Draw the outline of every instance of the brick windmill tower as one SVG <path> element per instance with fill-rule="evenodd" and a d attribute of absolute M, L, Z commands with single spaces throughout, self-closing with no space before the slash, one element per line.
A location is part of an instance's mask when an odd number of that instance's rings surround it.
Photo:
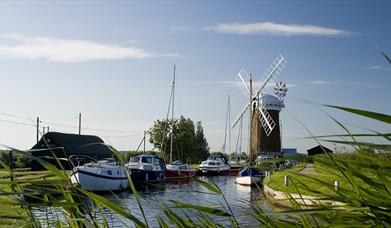
<path fill-rule="evenodd" d="M 279 113 L 284 106 L 283 99 L 286 95 L 287 89 L 285 84 L 281 82 L 276 84 L 275 91 L 276 96 L 262 93 L 267 84 L 280 73 L 287 63 L 285 59 L 280 55 L 279 55 L 265 73 L 265 79 L 261 82 L 259 87 L 254 89 L 253 88 L 252 76 L 248 74 L 245 70 L 241 70 L 237 75 L 241 82 L 242 88 L 249 100 L 242 111 L 234 122 L 230 129 L 231 131 L 247 111 L 249 111 L 249 157 L 251 161 L 255 161 L 257 154 L 264 152 L 278 155 L 281 154 L 281 138 Z"/>

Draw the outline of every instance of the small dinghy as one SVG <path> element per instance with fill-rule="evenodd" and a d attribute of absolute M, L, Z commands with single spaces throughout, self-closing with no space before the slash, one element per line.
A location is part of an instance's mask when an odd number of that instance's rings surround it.
<path fill-rule="evenodd" d="M 72 184 L 78 185 L 82 188 L 91 191 L 114 191 L 123 190 L 128 187 L 128 179 L 125 168 L 119 164 L 119 162 L 113 159 L 106 159 L 97 161 L 93 158 L 87 156 L 79 155 L 77 156 L 70 156 L 70 160 L 73 166 L 73 169 L 71 175 L 71 180 Z"/>
<path fill-rule="evenodd" d="M 241 170 L 238 177 L 236 178 L 235 183 L 243 185 L 247 185 L 249 186 L 257 184 L 260 184 L 262 181 L 264 176 L 263 175 L 262 171 L 259 170 L 255 168 L 246 168 L 242 170 Z"/>

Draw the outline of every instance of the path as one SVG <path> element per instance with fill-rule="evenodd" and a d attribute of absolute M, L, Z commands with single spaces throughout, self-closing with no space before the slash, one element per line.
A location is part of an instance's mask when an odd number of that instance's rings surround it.
<path fill-rule="evenodd" d="M 303 174 L 309 174 L 313 175 L 318 174 L 314 167 L 315 166 L 311 163 L 307 163 L 303 169 L 298 173 Z"/>

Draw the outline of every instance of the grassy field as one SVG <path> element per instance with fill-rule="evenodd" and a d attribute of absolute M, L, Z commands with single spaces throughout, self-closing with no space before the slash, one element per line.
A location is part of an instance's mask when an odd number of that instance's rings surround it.
<path fill-rule="evenodd" d="M 301 163 L 293 167 L 288 169 L 275 172 L 270 178 L 265 178 L 263 183 L 267 185 L 273 189 L 278 191 L 282 191 L 288 193 L 299 193 L 305 195 L 318 195 L 324 193 L 333 193 L 329 186 L 333 185 L 336 180 L 340 180 L 340 186 L 342 187 L 347 186 L 346 181 L 342 181 L 341 176 L 334 172 L 336 171 L 329 168 L 330 167 L 325 167 L 318 163 L 314 161 L 315 173 L 300 173 L 308 163 Z M 288 186 L 285 186 L 284 183 L 285 176 L 288 176 L 289 180 Z M 331 185 L 324 186 L 324 183 L 329 183 Z M 319 193 L 312 191 L 316 189 Z"/>
<path fill-rule="evenodd" d="M 316 155 L 312 164 L 315 171 L 311 172 L 302 172 L 306 165 L 311 164 L 306 162 L 301 163 L 291 168 L 275 172 L 270 179 L 265 177 L 263 183 L 275 190 L 287 193 L 299 193 L 305 195 L 320 196 L 329 195 L 335 193 L 335 181 L 339 181 L 341 191 L 346 191 L 350 192 L 354 191 L 354 186 L 348 181 L 351 178 L 353 182 L 363 190 L 371 188 L 370 184 L 355 176 L 349 177 L 344 176 L 342 172 L 333 165 L 325 155 Z M 365 174 L 369 178 L 376 178 L 377 174 L 379 168 L 375 164 L 383 165 L 388 163 L 389 164 L 391 156 L 382 154 L 366 154 L 365 152 L 361 152 L 360 159 L 367 158 L 365 161 L 360 161 L 356 159 L 357 157 L 356 153 L 344 154 L 339 154 L 333 155 L 334 159 L 345 169 L 352 169 L 349 164 L 360 168 L 360 172 Z M 284 181 L 285 176 L 288 176 L 289 180 L 288 186 L 285 186 Z"/>

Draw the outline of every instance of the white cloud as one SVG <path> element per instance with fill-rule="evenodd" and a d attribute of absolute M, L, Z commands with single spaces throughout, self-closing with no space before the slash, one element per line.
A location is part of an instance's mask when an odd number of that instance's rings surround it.
<path fill-rule="evenodd" d="M 372 70 L 388 71 L 391 71 L 391 68 L 389 67 L 387 67 L 375 65 L 376 66 L 372 66 L 367 69 Z"/>
<path fill-rule="evenodd" d="M 331 85 L 335 83 L 328 81 L 319 80 L 317 81 L 307 81 L 308 84 L 315 85 Z"/>
<path fill-rule="evenodd" d="M 132 59 L 144 59 L 160 57 L 180 57 L 180 55 L 176 53 L 170 53 L 160 54 L 147 51 L 143 49 L 134 47 L 117 45 L 117 44 L 98 43 L 94 41 L 69 39 L 63 39 L 48 37 L 29 37 L 18 34 L 6 34 L 0 36 L 4 40 L 11 42 L 0 42 L 0 58 L 11 58 L 34 59 L 45 59 L 49 61 L 62 62 L 82 62 L 98 60 L 109 60 Z"/>
<path fill-rule="evenodd" d="M 265 34 L 270 35 L 293 36 L 325 36 L 330 37 L 345 36 L 352 35 L 352 32 L 331 28 L 316 26 L 312 25 L 294 24 L 281 24 L 270 22 L 260 22 L 256 23 L 246 23 L 248 24 L 240 23 L 227 23 L 219 24 L 215 26 L 205 27 L 204 29 L 220 33 L 237 34 L 244 35 Z"/>
<path fill-rule="evenodd" d="M 353 86 L 367 88 L 378 88 L 382 87 L 380 85 L 376 83 L 364 82 L 348 82 L 347 85 L 349 86 Z"/>

